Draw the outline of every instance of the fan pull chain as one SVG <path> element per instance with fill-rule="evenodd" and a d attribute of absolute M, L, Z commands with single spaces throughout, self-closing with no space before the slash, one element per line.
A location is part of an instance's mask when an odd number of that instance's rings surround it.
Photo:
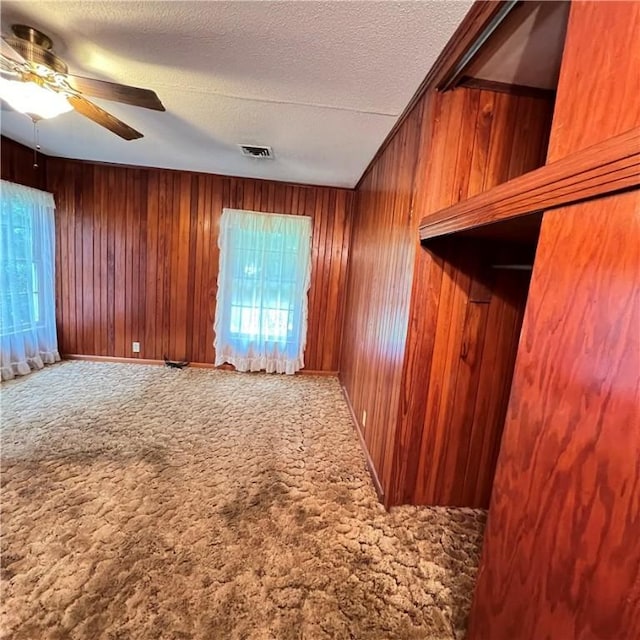
<path fill-rule="evenodd" d="M 39 137 L 38 121 L 34 118 L 32 119 L 33 125 L 34 147 L 34 161 L 33 168 L 36 169 L 39 167 L 38 162 L 38 151 L 40 150 Z"/>

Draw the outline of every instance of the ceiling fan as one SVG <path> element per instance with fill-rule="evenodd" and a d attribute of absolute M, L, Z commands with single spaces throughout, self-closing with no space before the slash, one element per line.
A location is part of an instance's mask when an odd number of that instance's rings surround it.
<path fill-rule="evenodd" d="M 16 24 L 12 27 L 13 36 L 2 37 L 0 41 L 0 96 L 15 109 L 31 117 L 34 122 L 42 118 L 51 117 L 72 109 L 126 140 L 140 139 L 144 135 L 87 99 L 85 95 L 165 112 L 165 108 L 154 91 L 70 74 L 67 65 L 52 52 L 52 39 L 31 26 Z"/>

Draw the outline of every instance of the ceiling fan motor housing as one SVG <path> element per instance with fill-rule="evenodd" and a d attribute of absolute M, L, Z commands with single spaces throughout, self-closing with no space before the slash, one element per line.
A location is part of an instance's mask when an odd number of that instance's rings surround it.
<path fill-rule="evenodd" d="M 68 69 L 67 65 L 61 60 L 51 51 L 52 45 L 52 41 L 47 35 L 32 27 L 25 25 L 16 24 L 11 26 L 15 37 L 9 37 L 5 38 L 6 42 L 19 53 L 24 58 L 33 65 L 40 65 L 57 73 L 67 73 Z"/>

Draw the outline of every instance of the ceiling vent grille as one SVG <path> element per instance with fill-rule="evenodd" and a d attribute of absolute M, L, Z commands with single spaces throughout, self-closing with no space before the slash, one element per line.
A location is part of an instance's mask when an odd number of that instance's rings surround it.
<path fill-rule="evenodd" d="M 274 158 L 272 149 L 268 146 L 248 145 L 241 144 L 240 146 L 241 154 L 246 157 L 261 159 L 270 159 Z"/>

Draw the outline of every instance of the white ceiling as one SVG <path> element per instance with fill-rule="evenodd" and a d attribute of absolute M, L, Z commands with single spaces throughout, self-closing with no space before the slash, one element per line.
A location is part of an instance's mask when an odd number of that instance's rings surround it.
<path fill-rule="evenodd" d="M 161 113 L 105 101 L 94 101 L 146 135 L 142 140 L 127 142 L 73 112 L 39 124 L 40 145 L 46 154 L 72 158 L 347 187 L 353 187 L 471 5 L 472 0 L 372 1 L 310 1 L 130 2 L 19 2 L 2 0 L 2 32 L 7 34 L 12 23 L 21 22 L 39 28 L 54 39 L 54 52 L 67 62 L 70 72 L 156 90 L 168 111 Z M 28 117 L 2 110 L 2 133 L 29 146 L 33 139 L 32 125 Z M 261 161 L 240 156 L 238 143 L 271 145 L 276 159 Z"/>

